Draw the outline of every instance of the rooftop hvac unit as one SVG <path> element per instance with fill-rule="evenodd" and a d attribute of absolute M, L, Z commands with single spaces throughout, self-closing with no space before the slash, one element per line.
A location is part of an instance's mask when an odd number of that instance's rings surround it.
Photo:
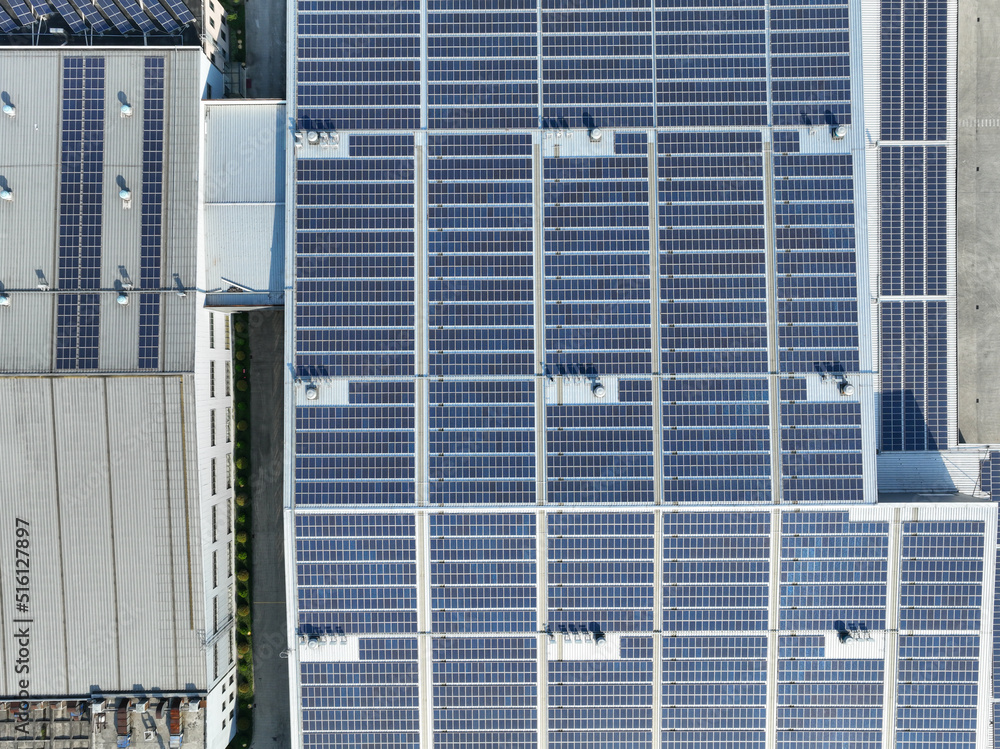
<path fill-rule="evenodd" d="M 133 710 L 137 713 L 145 713 L 148 708 L 148 700 L 139 700 L 135 705 Z"/>
<path fill-rule="evenodd" d="M 841 124 L 833 127 L 832 132 L 832 137 L 837 140 L 843 139 L 846 135 L 847 131 L 846 126 Z"/>

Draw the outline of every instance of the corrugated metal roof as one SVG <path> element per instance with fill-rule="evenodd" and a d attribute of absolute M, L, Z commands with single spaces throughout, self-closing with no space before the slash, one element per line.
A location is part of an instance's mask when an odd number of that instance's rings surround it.
<path fill-rule="evenodd" d="M 164 58 L 164 178 L 160 289 L 161 296 L 173 296 L 174 274 L 188 289 L 196 285 L 198 192 L 199 49 L 14 49 L 0 50 L 0 68 L 5 72 L 3 88 L 16 108 L 16 117 L 4 119 L 0 142 L 0 174 L 16 197 L 0 210 L 0 285 L 11 294 L 12 305 L 0 318 L 0 373 L 29 373 L 54 371 L 55 299 L 37 286 L 41 280 L 59 292 L 59 241 L 62 140 L 63 65 L 66 58 L 103 58 L 103 183 L 101 187 L 101 259 L 100 288 L 93 290 L 102 295 L 98 368 L 103 371 L 133 371 L 138 367 L 139 303 L 114 310 L 117 288 L 128 281 L 139 284 L 143 211 L 143 155 L 147 145 L 144 98 L 146 58 Z M 166 304 L 172 313 L 161 318 L 161 362 L 167 371 L 194 371 L 193 308 Z M 125 186 L 133 193 L 130 208 L 125 209 L 117 193 Z M 131 117 L 121 117 L 121 103 L 132 105 Z M 177 335 L 168 326 L 179 326 Z"/>
<path fill-rule="evenodd" d="M 94 686 L 106 691 L 131 690 L 136 684 L 164 690 L 207 687 L 199 626 L 201 589 L 200 537 L 193 478 L 196 474 L 192 375 L 169 377 L 0 377 L 0 423 L 18 426 L 0 433 L 0 510 L 7 533 L 0 537 L 0 553 L 13 561 L 18 523 L 29 530 L 30 577 L 27 611 L 18 611 L 13 592 L 16 586 L 12 564 L 0 567 L 0 583 L 7 592 L 0 603 L 6 628 L 26 617 L 31 619 L 31 694 L 88 694 Z M 9 630 L 3 640 L 0 691 L 16 693 L 11 665 L 16 646 Z M 181 412 L 186 414 L 184 429 L 179 424 Z"/>
<path fill-rule="evenodd" d="M 219 102 L 206 102 L 205 111 L 205 203 L 283 203 L 285 198 L 284 171 L 284 147 L 286 135 L 285 102 L 259 101 L 242 101 L 238 103 Z"/>
<path fill-rule="evenodd" d="M 228 289 L 233 283 L 250 291 L 280 291 L 284 286 L 284 208 L 281 204 L 251 203 L 234 204 L 207 204 L 204 209 L 204 230 L 206 253 L 206 289 Z"/>
<path fill-rule="evenodd" d="M 226 103 L 207 104 L 205 109 L 204 224 L 205 272 L 204 289 L 224 291 L 235 285 L 246 291 L 280 293 L 284 285 L 284 175 L 285 105 L 280 102 Z"/>

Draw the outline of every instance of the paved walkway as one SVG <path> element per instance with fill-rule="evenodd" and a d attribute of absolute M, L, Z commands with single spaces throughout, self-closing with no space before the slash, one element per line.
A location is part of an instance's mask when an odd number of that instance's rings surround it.
<path fill-rule="evenodd" d="M 957 270 L 959 411 L 958 418 L 961 438 L 968 443 L 1000 442 L 1000 313 L 1000 215 L 1000 95 L 1000 50 L 995 43 L 1000 30 L 1000 19 L 994 2 L 985 0 L 964 0 L 958 4 L 958 75 Z"/>
<path fill-rule="evenodd" d="M 246 54 L 247 98 L 285 99 L 286 62 L 286 3 L 281 0 L 244 0 L 246 11 Z"/>
<path fill-rule="evenodd" d="M 250 312 L 251 383 L 252 511 L 252 619 L 255 696 L 253 749 L 287 749 L 290 745 L 288 661 L 279 655 L 286 647 L 286 619 L 283 540 L 283 311 Z"/>

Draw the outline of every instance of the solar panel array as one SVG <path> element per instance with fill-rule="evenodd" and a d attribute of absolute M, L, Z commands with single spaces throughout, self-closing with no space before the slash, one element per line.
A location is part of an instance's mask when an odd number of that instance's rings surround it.
<path fill-rule="evenodd" d="M 160 289 L 163 285 L 161 278 L 163 187 L 164 155 L 164 58 L 151 57 L 144 60 L 142 215 L 142 231 L 139 289 Z M 160 296 L 154 293 L 140 293 L 139 369 L 159 369 L 160 310 Z"/>
<path fill-rule="evenodd" d="M 420 746 L 417 689 L 427 688 L 426 721 L 435 746 L 536 746 L 543 730 L 549 746 L 764 746 L 771 730 L 778 746 L 879 746 L 888 721 L 900 746 L 975 746 L 988 684 L 979 677 L 986 550 L 989 509 L 932 510 L 933 520 L 892 522 L 917 510 L 880 507 L 853 519 L 847 511 L 716 512 L 712 511 L 441 513 L 298 514 L 295 528 L 300 632 L 359 640 L 359 653 L 315 650 L 300 664 L 305 744 L 312 746 Z M 597 633 L 613 640 L 611 655 L 586 642 Z M 771 559 L 780 562 L 772 579 Z"/>
<path fill-rule="evenodd" d="M 947 55 L 948 3 L 882 0 L 880 163 L 881 329 L 881 446 L 884 451 L 943 450 L 955 439 L 949 426 L 949 389 L 947 376 L 948 318 L 955 314 L 948 299 L 948 254 Z"/>
<path fill-rule="evenodd" d="M 101 36 L 164 34 L 178 34 L 197 20 L 183 0 L 90 0 L 72 3 L 67 0 L 6 0 L 10 11 L 0 5 L 0 34 L 30 34 L 37 23 L 46 18 L 52 26 L 51 15 L 60 17 L 71 35 L 91 34 Z"/>
<path fill-rule="evenodd" d="M 972 508 L 957 509 L 943 521 L 894 516 L 891 508 L 833 509 L 873 499 L 874 405 L 869 378 L 867 219 L 862 210 L 868 152 L 856 105 L 862 62 L 847 2 L 689 3 L 639 0 L 381 3 L 309 1 L 297 9 L 295 127 L 340 134 L 296 149 L 294 368 L 297 394 L 310 382 L 320 397 L 296 399 L 294 465 L 299 632 L 371 639 L 414 636 L 421 702 L 418 722 L 404 710 L 397 733 L 312 735 L 328 745 L 638 747 L 881 746 L 884 730 L 910 745 L 964 745 L 966 732 L 983 728 L 981 680 L 968 678 L 967 661 L 979 659 L 986 550 L 993 551 L 992 527 Z M 940 193 L 916 177 L 940 171 L 940 153 L 888 145 L 878 175 L 910 196 L 883 228 L 882 298 L 900 304 L 900 355 L 913 356 L 938 324 L 939 241 Z M 914 717 L 912 704 L 942 691 L 926 663 L 950 658 L 957 664 L 939 713 Z M 904 335 L 904 305 L 921 303 L 922 327 Z M 919 395 L 927 411 L 940 386 L 926 373 Z M 726 504 L 674 512 L 654 505 Z M 913 690 L 894 690 L 904 667 Z M 920 577 L 940 569 L 949 587 Z"/>
<path fill-rule="evenodd" d="M 80 292 L 100 289 L 102 226 L 105 89 L 104 82 L 105 62 L 103 58 L 66 57 L 63 61 L 61 172 L 60 187 L 58 288 L 68 291 L 58 296 L 56 343 L 56 368 L 60 370 L 96 369 L 98 365 L 99 294 Z"/>

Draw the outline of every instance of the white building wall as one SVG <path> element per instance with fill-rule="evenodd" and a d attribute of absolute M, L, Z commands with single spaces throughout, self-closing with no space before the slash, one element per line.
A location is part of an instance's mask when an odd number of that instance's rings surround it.
<path fill-rule="evenodd" d="M 236 437 L 231 360 L 232 342 L 231 315 L 204 309 L 204 294 L 199 293 L 196 332 L 195 376 L 200 518 L 202 533 L 201 549 L 205 614 L 203 624 L 208 693 L 205 732 L 206 749 L 224 749 L 235 732 L 236 657 L 235 648 L 235 584 L 234 565 L 235 471 L 233 453 Z"/>

